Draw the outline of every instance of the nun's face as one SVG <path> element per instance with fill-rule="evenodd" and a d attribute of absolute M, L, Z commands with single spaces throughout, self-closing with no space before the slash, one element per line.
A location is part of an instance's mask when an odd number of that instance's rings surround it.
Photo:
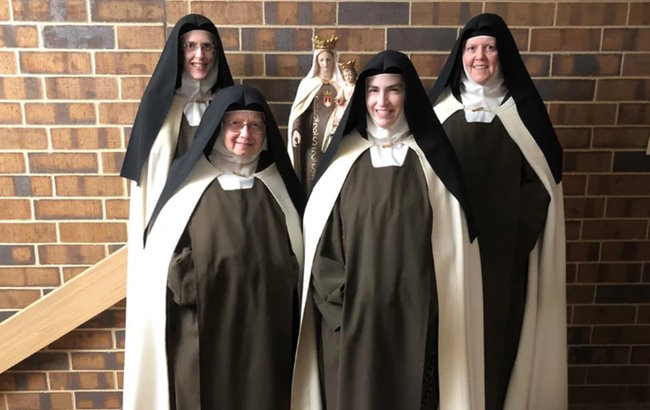
<path fill-rule="evenodd" d="M 265 135 L 266 126 L 263 113 L 259 112 L 244 110 L 234 111 L 226 112 L 223 118 L 224 134 L 224 144 L 227 150 L 236 155 L 241 156 L 249 156 L 254 155 L 260 152 Z"/>
<path fill-rule="evenodd" d="M 388 128 L 394 124 L 400 116 L 403 111 L 405 96 L 404 82 L 401 74 L 380 74 L 368 78 L 366 90 L 366 104 L 368 112 L 376 125 L 383 128 Z"/>
<path fill-rule="evenodd" d="M 495 38 L 490 36 L 477 36 L 471 38 L 466 41 L 463 51 L 463 63 L 470 78 L 479 84 L 484 85 L 494 74 L 499 63 L 498 53 Z"/>
<path fill-rule="evenodd" d="M 215 45 L 211 33 L 204 30 L 192 30 L 183 35 L 182 42 L 184 53 L 184 69 L 193 79 L 199 81 L 206 78 L 214 66 L 215 52 Z"/>

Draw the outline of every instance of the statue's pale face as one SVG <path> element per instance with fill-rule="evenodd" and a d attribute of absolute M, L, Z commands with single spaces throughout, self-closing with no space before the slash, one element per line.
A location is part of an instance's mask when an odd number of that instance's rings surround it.
<path fill-rule="evenodd" d="M 354 83 L 354 82 L 356 79 L 356 75 L 353 71 L 349 69 L 345 69 L 342 73 L 344 80 L 347 83 Z"/>
<path fill-rule="evenodd" d="M 318 75 L 322 78 L 327 80 L 331 79 L 333 75 L 334 59 L 333 54 L 328 51 L 322 51 L 317 57 L 317 61 L 319 69 Z"/>

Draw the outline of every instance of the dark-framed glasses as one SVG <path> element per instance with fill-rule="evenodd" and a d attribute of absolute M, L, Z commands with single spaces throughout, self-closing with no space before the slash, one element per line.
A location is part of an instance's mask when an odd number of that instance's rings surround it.
<path fill-rule="evenodd" d="M 188 41 L 183 44 L 183 47 L 185 51 L 190 52 L 195 52 L 200 48 L 203 53 L 211 53 L 215 51 L 215 45 L 211 43 L 200 43 L 192 41 Z"/>

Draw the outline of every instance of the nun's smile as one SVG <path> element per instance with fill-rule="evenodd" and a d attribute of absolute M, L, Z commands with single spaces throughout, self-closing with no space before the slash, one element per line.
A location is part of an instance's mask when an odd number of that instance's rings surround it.
<path fill-rule="evenodd" d="M 470 78 L 477 83 L 483 85 L 493 76 L 499 63 L 498 52 L 495 38 L 490 36 L 478 36 L 469 38 L 466 42 L 463 52 L 463 63 Z"/>
<path fill-rule="evenodd" d="M 369 115 L 377 126 L 384 128 L 388 128 L 394 124 L 400 116 L 403 110 L 405 97 L 404 82 L 401 74 L 378 74 L 367 79 L 366 96 L 366 104 Z"/>

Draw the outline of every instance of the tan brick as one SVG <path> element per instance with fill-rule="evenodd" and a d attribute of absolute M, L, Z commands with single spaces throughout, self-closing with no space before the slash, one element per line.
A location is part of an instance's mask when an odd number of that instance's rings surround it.
<path fill-rule="evenodd" d="M 626 54 L 623 59 L 623 76 L 646 76 L 650 77 L 650 54 Z"/>
<path fill-rule="evenodd" d="M 0 173 L 24 173 L 26 170 L 25 165 L 25 161 L 24 157 L 22 153 L 0 153 Z"/>
<path fill-rule="evenodd" d="M 34 173 L 97 173 L 98 169 L 97 156 L 95 153 L 28 153 L 30 171 Z"/>
<path fill-rule="evenodd" d="M 17 73 L 16 56 L 14 52 L 0 52 L 0 74 L 13 74 Z"/>
<path fill-rule="evenodd" d="M 10 18 L 9 4 L 9 0 L 0 0 L 0 20 L 9 20 Z M 0 399 L 0 403 L 2 402 Z"/>
<path fill-rule="evenodd" d="M 123 353 L 113 352 L 72 352 L 71 356 L 72 368 L 76 370 L 122 370 L 124 364 Z"/>
<path fill-rule="evenodd" d="M 552 71 L 554 76 L 610 76 L 619 74 L 622 60 L 621 55 L 615 54 L 606 54 L 602 55 L 592 54 L 573 54 L 559 54 L 553 56 L 553 64 Z"/>
<path fill-rule="evenodd" d="M 620 124 L 633 125 L 637 124 L 644 125 L 650 125 L 650 104 L 643 102 L 639 103 L 623 103 L 619 104 L 618 117 L 617 123 Z"/>
<path fill-rule="evenodd" d="M 29 185 L 31 194 L 31 196 L 52 196 L 53 192 L 53 182 L 51 176 L 45 176 L 41 177 L 35 176 L 37 177 L 30 177 Z"/>
<path fill-rule="evenodd" d="M 118 79 L 107 77 L 81 78 L 75 77 L 56 77 L 45 79 L 47 99 L 116 99 L 118 95 L 117 80 Z"/>
<path fill-rule="evenodd" d="M 120 79 L 121 91 L 121 100 L 140 100 L 149 81 L 150 77 L 125 77 Z"/>
<path fill-rule="evenodd" d="M 1 79 L 0 84 L 0 98 L 12 100 L 39 99 L 43 96 L 42 88 L 40 79 L 31 77 L 6 77 Z"/>
<path fill-rule="evenodd" d="M 522 56 L 525 66 L 531 77 L 548 77 L 550 74 L 550 58 L 548 55 L 540 54 L 527 54 Z"/>
<path fill-rule="evenodd" d="M 133 124 L 139 103 L 122 103 L 119 102 L 115 103 L 99 103 L 99 120 L 100 124 L 121 124 L 128 125 Z"/>
<path fill-rule="evenodd" d="M 113 347 L 112 335 L 110 331 L 88 330 L 74 330 L 54 342 L 48 346 L 48 349 L 63 349 L 86 350 L 91 349 L 95 350 L 104 349 L 109 349 Z"/>
<path fill-rule="evenodd" d="M 23 308 L 40 298 L 40 291 L 36 290 L 2 289 L 4 290 L 0 290 L 0 308 L 5 309 L 10 309 Z"/>
<path fill-rule="evenodd" d="M 33 150 L 44 149 L 48 148 L 46 129 L 42 128 L 22 128 L 13 127 L 9 128 L 0 128 L 0 149 L 14 150 L 19 149 L 25 149 Z"/>
<path fill-rule="evenodd" d="M 122 178 L 117 176 L 55 176 L 55 184 L 57 195 L 62 196 L 117 196 L 123 196 L 125 193 L 123 189 L 124 184 Z"/>
<path fill-rule="evenodd" d="M 602 49 L 604 50 L 621 51 L 650 51 L 650 28 L 605 28 L 603 34 Z"/>
<path fill-rule="evenodd" d="M 650 128 L 628 127 L 612 127 L 594 128 L 593 141 L 593 146 L 596 148 L 620 148 L 643 149 L 647 146 L 648 136 L 650 133 Z"/>
<path fill-rule="evenodd" d="M 596 98 L 598 100 L 622 101 L 639 100 L 650 100 L 650 80 L 634 79 L 611 79 L 600 79 L 598 83 Z"/>
<path fill-rule="evenodd" d="M 126 22 L 130 23 L 141 22 L 160 22 L 163 18 L 163 6 L 159 0 L 140 0 L 136 1 L 130 0 L 94 0 L 91 4 L 91 9 L 92 21 L 103 22 Z"/>
<path fill-rule="evenodd" d="M 551 3 L 517 2 L 518 3 L 511 2 L 507 3 L 497 2 L 486 2 L 484 11 L 500 15 L 509 26 L 552 26 L 555 12 L 555 4 Z"/>
<path fill-rule="evenodd" d="M 119 49 L 131 49 L 142 50 L 151 49 L 162 50 L 165 43 L 165 34 L 163 26 L 117 26 L 117 43 Z"/>
<path fill-rule="evenodd" d="M 580 26 L 584 25 L 589 26 L 625 25 L 627 18 L 627 4 L 621 3 L 576 2 L 574 3 L 558 3 L 557 18 L 556 25 L 563 26 Z"/>
<path fill-rule="evenodd" d="M 264 5 L 265 9 L 264 16 L 266 25 L 334 25 L 336 18 L 336 4 L 333 2 L 266 2 Z"/>
<path fill-rule="evenodd" d="M 311 30 L 303 29 L 277 28 L 275 29 L 267 28 L 242 28 L 242 48 L 246 50 L 257 51 L 265 51 L 269 50 L 282 51 L 312 51 L 312 43 L 311 38 L 312 34 Z M 346 37 L 338 30 L 338 34 L 341 39 Z M 376 31 L 374 30 L 354 30 L 357 32 Z M 383 37 L 383 29 L 381 32 Z"/>
<path fill-rule="evenodd" d="M 37 243 L 56 242 L 56 225 L 53 223 L 2 223 L 2 238 L 3 242 L 16 243 Z"/>
<path fill-rule="evenodd" d="M 20 372 L 7 372 L 0 374 L 0 391 L 14 391 L 47 390 L 47 381 L 45 373 L 40 372 L 36 373 Z"/>
<path fill-rule="evenodd" d="M 51 129 L 52 141 L 52 148 L 57 149 L 91 150 L 100 149 L 117 149 L 122 148 L 122 144 L 121 129 L 114 127 L 106 127 L 102 128 L 90 127 L 82 128 L 55 128 Z"/>
<path fill-rule="evenodd" d="M 0 245 L 0 265 L 7 265 L 11 266 L 18 265 L 29 265 L 35 262 L 34 248 L 32 245 L 26 246 L 6 246 Z"/>
<path fill-rule="evenodd" d="M 38 34 L 36 26 L 21 26 L 11 25 L 13 26 L 2 25 L 0 28 L 0 47 L 10 47 L 31 48 L 38 47 Z"/>
<path fill-rule="evenodd" d="M 244 54 L 231 54 L 228 55 L 228 64 L 233 77 L 251 77 L 253 76 L 258 77 L 264 75 L 264 59 L 262 54 L 252 54 L 248 53 Z"/>
<path fill-rule="evenodd" d="M 577 128 L 573 127 L 569 128 L 564 128 L 556 127 L 555 129 L 557 137 L 560 142 L 561 146 L 566 149 L 569 148 L 587 148 L 590 146 L 591 136 L 591 128 Z"/>
<path fill-rule="evenodd" d="M 59 223 L 60 238 L 62 242 L 79 243 L 106 243 L 110 242 L 113 243 L 117 242 L 122 243 L 126 241 L 126 225 L 123 223 L 101 222 L 95 223 Z"/>
<path fill-rule="evenodd" d="M 267 54 L 265 57 L 266 77 L 300 77 L 305 75 L 310 69 L 312 62 L 312 56 L 307 54 Z"/>
<path fill-rule="evenodd" d="M 46 265 L 53 264 L 90 265 L 94 264 L 106 257 L 103 245 L 42 245 L 38 247 L 39 259 L 41 263 Z"/>
<path fill-rule="evenodd" d="M 90 103 L 27 103 L 25 106 L 25 114 L 27 122 L 31 124 L 55 124 L 59 125 L 68 124 L 94 124 L 96 120 L 95 115 L 95 109 L 94 104 Z"/>
<path fill-rule="evenodd" d="M 18 175 L 20 176 L 14 176 L 0 177 L 0 195 L 5 196 L 19 196 L 23 197 L 50 196 L 52 195 L 52 183 L 50 177 L 31 177 Z"/>
<path fill-rule="evenodd" d="M 101 200 L 65 200 L 55 199 L 53 200 L 36 200 L 34 203 L 35 216 L 37 219 L 48 220 L 90 219 L 101 219 L 103 215 Z"/>
<path fill-rule="evenodd" d="M 239 28 L 229 27 L 225 27 L 221 26 L 223 27 L 219 27 L 219 33 L 222 43 L 224 50 L 240 50 L 240 39 Z"/>
<path fill-rule="evenodd" d="M 82 372 L 78 373 L 68 372 L 50 372 L 49 375 L 50 385 L 52 390 L 102 390 L 115 389 L 116 387 L 113 372 Z"/>
<path fill-rule="evenodd" d="M 411 60 L 418 73 L 421 77 L 437 77 L 445 63 L 448 57 L 448 54 L 437 54 L 428 53 L 424 54 L 411 54 Z M 356 71 L 360 71 L 359 66 Z"/>
<path fill-rule="evenodd" d="M 240 2 L 218 1 L 193 1 L 191 6 L 193 12 L 204 15 L 209 18 L 217 25 L 255 25 L 263 24 L 262 15 L 263 17 L 263 3 L 259 2 L 239 1 Z"/>
<path fill-rule="evenodd" d="M 121 152 L 107 152 L 101 154 L 102 168 L 102 174 L 119 174 L 122 167 L 123 162 L 124 158 L 124 152 L 120 151 Z"/>
<path fill-rule="evenodd" d="M 145 74 L 150 75 L 155 67 L 161 54 L 157 52 L 98 52 L 95 56 L 97 74 L 141 75 Z"/>
<path fill-rule="evenodd" d="M 112 307 L 102 312 L 80 325 L 79 329 L 100 329 L 115 330 L 115 328 L 124 328 L 125 324 L 125 317 L 126 309 L 120 306 L 119 302 Z"/>
<path fill-rule="evenodd" d="M 468 20 L 482 12 L 482 5 L 477 2 L 472 3 L 458 2 L 446 2 L 424 3 L 414 2 L 411 6 L 411 25 L 418 25 L 445 26 L 463 26 Z"/>
<path fill-rule="evenodd" d="M 22 123 L 22 113 L 21 109 L 20 104 L 16 103 L 0 103 L 0 124 L 18 124 Z"/>
<path fill-rule="evenodd" d="M 562 125 L 599 125 L 614 124 L 616 113 L 616 104 L 611 104 L 563 103 L 558 104 L 551 104 L 549 112 L 553 124 Z"/>
<path fill-rule="evenodd" d="M 572 151 L 570 152 L 565 152 L 563 164 L 564 170 L 566 172 L 604 172 L 611 171 L 612 163 L 612 152 L 599 152 L 601 151 L 591 152 Z"/>
<path fill-rule="evenodd" d="M 129 215 L 129 200 L 106 200 L 105 207 L 106 205 L 106 219 L 128 219 Z"/>
<path fill-rule="evenodd" d="M 650 3 L 646 2 L 634 3 L 630 3 L 630 8 L 629 25 L 650 25 Z"/>
<path fill-rule="evenodd" d="M 83 391 L 75 393 L 76 404 L 78 409 L 95 409 L 99 408 L 106 409 L 122 409 L 122 404 L 121 395 L 119 392 L 101 391 Z"/>
<path fill-rule="evenodd" d="M 601 239 L 605 240 L 618 239 L 645 239 L 647 228 L 647 221 L 638 219 L 601 219 L 593 220 L 583 221 L 582 238 L 589 240 L 596 240 Z"/>
<path fill-rule="evenodd" d="M 0 196 L 17 196 L 16 191 L 14 186 L 15 180 L 14 182 L 15 177 L 7 176 L 0 176 Z"/>
<path fill-rule="evenodd" d="M 86 0 L 62 0 L 54 2 L 47 0 L 12 0 L 15 19 L 23 21 L 87 21 Z"/>
<path fill-rule="evenodd" d="M 29 267 L 12 267 L 10 268 L 0 268 L 0 286 L 7 287 L 40 286 L 55 287 L 60 285 L 59 268 Z"/>
<path fill-rule="evenodd" d="M 80 274 L 86 270 L 86 268 L 84 267 L 64 267 L 63 269 L 62 267 L 64 283 L 65 282 L 67 282 Z"/>
<path fill-rule="evenodd" d="M 21 72 L 25 73 L 46 74 L 91 74 L 92 70 L 91 66 L 90 53 L 84 52 L 20 52 L 20 62 Z"/>
<path fill-rule="evenodd" d="M 51 410 L 65 410 L 73 408 L 73 400 L 72 393 L 66 392 L 67 393 L 60 392 L 62 393 L 6 393 L 8 408 L 10 410 L 18 409 L 25 410 L 40 410 L 44 408 Z"/>
<path fill-rule="evenodd" d="M 31 206 L 29 200 L 21 199 L 0 199 L 0 209 L 2 209 L 2 219 L 12 220 L 15 219 L 31 219 Z"/>
<path fill-rule="evenodd" d="M 564 29 L 532 29 L 531 34 L 530 51 L 598 51 L 600 46 L 600 29 L 580 28 L 581 29 L 571 28 Z"/>
<path fill-rule="evenodd" d="M 172 0 L 168 0 L 165 2 L 166 6 L 166 11 L 167 23 L 173 24 L 179 20 L 184 16 L 190 13 L 190 3 L 186 0 L 176 1 Z"/>
<path fill-rule="evenodd" d="M 590 176 L 587 193 L 593 195 L 624 195 L 629 196 L 646 195 L 650 194 L 650 174 L 639 174 L 625 175 L 627 174 L 617 175 L 608 174 L 602 175 L 597 174 Z"/>

